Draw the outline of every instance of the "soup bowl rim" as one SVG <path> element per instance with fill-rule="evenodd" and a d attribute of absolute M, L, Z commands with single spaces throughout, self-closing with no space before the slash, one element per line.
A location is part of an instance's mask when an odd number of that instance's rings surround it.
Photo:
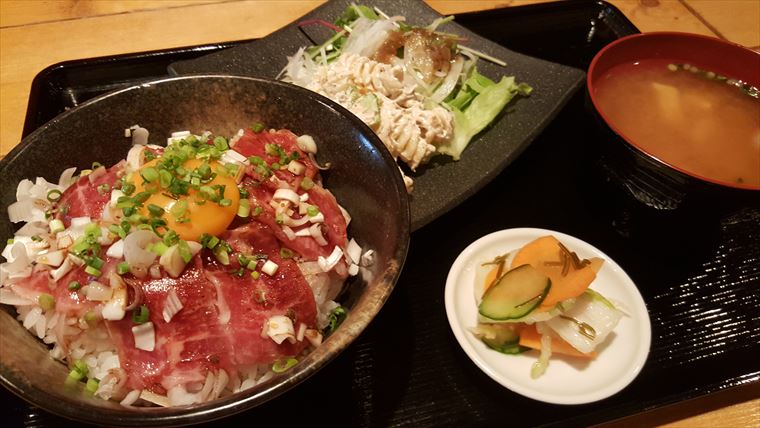
<path fill-rule="evenodd" d="M 599 50 L 590 63 L 586 76 L 587 94 L 596 112 L 610 129 L 630 147 L 654 162 L 691 178 L 718 186 L 744 190 L 760 190 L 760 185 L 756 185 L 744 183 L 733 183 L 704 176 L 693 172 L 658 157 L 634 141 L 627 135 L 611 120 L 598 103 L 595 93 L 596 72 L 597 67 L 608 52 L 612 51 L 622 44 L 628 43 L 632 40 L 662 37 L 672 37 L 692 40 L 696 43 L 708 42 L 717 43 L 729 49 L 736 49 L 744 54 L 755 55 L 760 62 L 760 52 L 755 51 L 736 43 L 714 37 L 704 35 L 682 32 L 661 31 L 657 32 L 638 33 L 622 37 L 608 44 Z M 630 57 L 630 60 L 643 59 L 648 57 Z"/>

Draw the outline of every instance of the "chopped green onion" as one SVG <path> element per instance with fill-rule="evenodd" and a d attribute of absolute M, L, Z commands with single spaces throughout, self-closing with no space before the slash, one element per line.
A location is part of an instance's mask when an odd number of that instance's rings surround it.
<path fill-rule="evenodd" d="M 75 281 L 71 281 L 68 286 L 68 290 L 75 291 L 80 289 L 81 288 L 81 284 L 78 281 L 74 280 Z"/>
<path fill-rule="evenodd" d="M 180 200 L 175 203 L 171 206 L 170 212 L 174 218 L 178 220 L 182 218 L 186 213 L 188 208 L 188 204 L 186 200 Z"/>
<path fill-rule="evenodd" d="M 159 178 L 159 173 L 157 169 L 153 167 L 148 167 L 143 169 L 140 173 L 141 177 L 143 178 L 145 182 L 154 182 L 158 180 Z"/>
<path fill-rule="evenodd" d="M 35 242 L 39 242 L 43 240 L 39 235 L 33 235 L 32 237 L 31 235 L 31 240 Z"/>
<path fill-rule="evenodd" d="M 221 206 L 224 207 L 231 206 L 232 202 L 231 199 L 225 198 L 226 199 L 222 199 L 217 203 Z"/>
<path fill-rule="evenodd" d="M 164 243 L 159 241 L 152 244 L 147 247 L 148 251 L 150 251 L 160 256 L 161 256 L 167 251 L 169 247 Z"/>
<path fill-rule="evenodd" d="M 214 250 L 214 254 L 217 260 L 224 265 L 230 265 L 229 254 L 224 246 L 220 245 L 218 245 Z"/>
<path fill-rule="evenodd" d="M 280 169 L 281 167 L 281 165 L 277 162 L 275 162 L 271 164 L 271 168 L 275 170 Z"/>
<path fill-rule="evenodd" d="M 74 363 L 72 368 L 68 376 L 68 378 L 74 381 L 78 381 L 83 379 L 88 375 L 89 369 L 87 365 L 81 360 L 76 360 Z"/>
<path fill-rule="evenodd" d="M 167 188 L 171 185 L 173 178 L 172 174 L 169 171 L 162 169 L 160 170 L 159 171 L 159 183 L 162 188 Z"/>
<path fill-rule="evenodd" d="M 92 276 L 96 276 L 97 277 L 101 275 L 101 271 L 98 269 L 92 266 L 88 266 L 85 268 L 85 272 L 90 275 Z"/>
<path fill-rule="evenodd" d="M 133 201 L 137 204 L 141 204 L 148 200 L 151 196 L 151 192 L 146 191 L 142 191 L 137 194 L 133 197 Z"/>
<path fill-rule="evenodd" d="M 14 239 L 12 238 L 8 238 L 6 242 L 8 246 L 9 245 L 12 245 L 14 243 Z"/>
<path fill-rule="evenodd" d="M 90 223 L 85 226 L 85 227 L 84 231 L 86 235 L 88 235 L 96 237 L 100 237 L 101 235 L 101 231 L 99 226 L 95 223 Z"/>
<path fill-rule="evenodd" d="M 191 260 L 192 256 L 192 253 L 187 242 L 183 240 L 180 240 L 177 245 L 178 245 L 178 251 L 181 257 L 185 263 L 187 263 Z"/>
<path fill-rule="evenodd" d="M 343 321 L 346 318 L 347 314 L 346 310 L 342 306 L 338 306 L 330 312 L 327 326 L 323 329 L 323 333 L 326 335 L 334 332 L 337 328 Z"/>
<path fill-rule="evenodd" d="M 93 267 L 97 269 L 101 269 L 104 264 L 104 260 L 99 258 L 100 257 L 94 256 L 96 257 L 89 258 L 87 261 L 87 265 Z"/>
<path fill-rule="evenodd" d="M 210 249 L 214 249 L 220 241 L 216 236 L 209 235 L 205 233 L 200 236 L 200 242 L 203 247 Z"/>
<path fill-rule="evenodd" d="M 38 298 L 38 304 L 44 311 L 48 311 L 54 309 L 56 304 L 55 299 L 53 296 L 47 293 L 41 293 Z"/>
<path fill-rule="evenodd" d="M 97 323 L 98 319 L 97 313 L 91 310 L 86 313 L 85 314 L 83 318 L 88 324 L 93 324 Z"/>
<path fill-rule="evenodd" d="M 136 189 L 136 187 L 133 183 L 126 182 L 122 185 L 121 189 L 124 194 L 128 196 L 132 195 Z"/>
<path fill-rule="evenodd" d="M 311 205 L 307 208 L 307 212 L 308 216 L 313 217 L 319 214 L 319 212 L 320 212 L 318 207 Z"/>
<path fill-rule="evenodd" d="M 103 195 L 109 192 L 110 192 L 111 188 L 109 184 L 105 183 L 103 183 L 97 187 L 97 190 L 100 195 Z"/>
<path fill-rule="evenodd" d="M 117 265 L 117 273 L 120 275 L 124 275 L 130 272 L 130 265 L 126 262 L 122 262 Z"/>
<path fill-rule="evenodd" d="M 253 216 L 258 216 L 263 212 L 263 208 L 260 206 L 256 206 L 253 211 Z"/>
<path fill-rule="evenodd" d="M 52 219 L 50 223 L 50 229 L 53 234 L 63 231 L 65 228 L 64 223 L 59 219 Z"/>
<path fill-rule="evenodd" d="M 306 176 L 301 180 L 300 185 L 301 189 L 307 191 L 314 187 L 314 183 L 313 181 L 310 177 Z"/>
<path fill-rule="evenodd" d="M 171 246 L 177 244 L 179 241 L 179 236 L 176 231 L 170 229 L 164 234 L 163 239 L 163 243 L 167 245 L 167 246 Z"/>
<path fill-rule="evenodd" d="M 91 168 L 93 171 L 101 167 L 103 167 L 103 163 L 102 165 L 101 163 L 96 161 L 92 163 Z"/>
<path fill-rule="evenodd" d="M 227 141 L 226 138 L 219 136 L 218 136 L 214 138 L 213 142 L 214 146 L 216 149 L 222 151 L 230 149 Z"/>
<path fill-rule="evenodd" d="M 257 271 L 253 270 L 251 273 L 251 275 L 253 278 L 254 279 L 259 279 L 260 277 L 260 273 Z"/>
<path fill-rule="evenodd" d="M 282 247 L 279 252 L 280 257 L 284 259 L 288 259 L 293 257 L 294 255 L 293 251 L 287 248 L 283 247 Z"/>
<path fill-rule="evenodd" d="M 157 205 L 153 204 L 149 204 L 148 206 L 148 210 L 151 216 L 155 217 L 159 217 L 163 216 L 164 212 L 163 208 Z"/>
<path fill-rule="evenodd" d="M 51 189 L 53 190 L 48 191 L 47 196 L 48 201 L 53 202 L 55 202 L 59 200 L 62 194 L 61 190 L 55 189 Z"/>
<path fill-rule="evenodd" d="M 264 130 L 265 126 L 261 123 L 258 122 L 253 124 L 252 128 L 251 128 L 254 133 L 258 133 Z"/>
<path fill-rule="evenodd" d="M 99 381 L 95 378 L 89 378 L 86 384 L 85 389 L 87 392 L 94 394 L 97 390 L 99 386 Z"/>
<path fill-rule="evenodd" d="M 282 214 L 281 213 L 277 213 L 275 217 L 275 222 L 278 224 L 283 224 L 284 222 L 284 218 Z"/>
<path fill-rule="evenodd" d="M 298 361 L 294 358 L 289 358 L 285 361 L 279 360 L 275 361 L 275 362 L 272 366 L 272 371 L 277 373 L 281 373 L 291 368 L 296 365 Z"/>
<path fill-rule="evenodd" d="M 237 216 L 244 218 L 248 217 L 250 213 L 250 204 L 249 200 L 245 199 L 241 199 L 239 202 L 238 210 L 237 212 Z"/>
<path fill-rule="evenodd" d="M 149 320 L 149 310 L 146 305 L 142 305 L 138 308 L 132 312 L 132 321 L 136 324 L 143 324 Z"/>

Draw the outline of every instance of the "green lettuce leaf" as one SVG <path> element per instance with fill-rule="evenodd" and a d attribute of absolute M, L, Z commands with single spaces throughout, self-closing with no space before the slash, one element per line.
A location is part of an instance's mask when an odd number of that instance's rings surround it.
<path fill-rule="evenodd" d="M 454 99 L 446 103 L 450 108 L 454 118 L 454 136 L 447 144 L 438 146 L 438 152 L 450 156 L 457 161 L 471 139 L 489 125 L 512 99 L 516 95 L 529 95 L 533 88 L 526 84 L 516 84 L 513 76 L 503 77 L 497 84 L 473 70 L 473 73 L 467 80 Z"/>

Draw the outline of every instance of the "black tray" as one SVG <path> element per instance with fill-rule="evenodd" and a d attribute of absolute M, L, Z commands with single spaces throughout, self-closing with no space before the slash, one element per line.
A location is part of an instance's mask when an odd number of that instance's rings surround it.
<path fill-rule="evenodd" d="M 664 213 L 651 211 L 637 204 L 608 181 L 594 154 L 599 141 L 582 92 L 577 94 L 548 128 L 513 164 L 472 198 L 413 234 L 405 269 L 394 292 L 382 311 L 360 338 L 331 364 L 295 389 L 269 403 L 221 422 L 228 424 L 286 421 L 288 425 L 321 421 L 338 426 L 447 426 L 451 425 L 584 426 L 613 420 L 740 385 L 758 386 L 760 370 L 760 197 L 746 200 L 713 200 L 708 206 Z M 462 351 L 448 327 L 442 298 L 447 271 L 460 251 L 477 238 L 493 231 L 515 227 L 538 227 L 564 232 L 589 242 L 616 260 L 636 282 L 647 304 L 652 322 L 652 346 L 649 358 L 639 377 L 621 393 L 597 403 L 573 406 L 552 405 L 530 400 L 504 389 L 478 370 Z M 513 50 L 584 69 L 602 45 L 638 30 L 615 8 L 606 3 L 578 1 L 507 8 L 457 16 L 458 23 Z M 166 66 L 175 61 L 192 58 L 233 45 L 231 43 L 62 63 L 40 72 L 33 84 L 25 128 L 25 135 L 63 111 L 100 93 L 167 75 Z M 27 404 L 3 389 L 0 398 L 13 423 L 28 426 L 62 426 L 68 422 Z"/>

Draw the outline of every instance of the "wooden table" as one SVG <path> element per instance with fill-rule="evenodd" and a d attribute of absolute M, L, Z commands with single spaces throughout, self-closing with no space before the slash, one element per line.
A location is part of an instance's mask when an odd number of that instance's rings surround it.
<path fill-rule="evenodd" d="M 0 157 L 4 156 L 20 141 L 32 79 L 45 67 L 62 61 L 168 48 L 263 37 L 321 4 L 319 0 L 264 1 L 230 0 L 136 0 L 129 1 L 89 0 L 40 1 L 36 0 L 0 0 Z M 681 31 L 720 37 L 760 51 L 760 0 L 608 0 L 617 7 L 642 31 Z M 672 427 L 760 427 L 760 386 L 755 384 L 747 387 L 736 388 L 641 414 L 605 426 L 643 426 L 662 425 Z M 461 1 L 427 0 L 432 7 L 444 14 L 455 14 L 470 11 L 537 3 L 541 0 Z"/>

